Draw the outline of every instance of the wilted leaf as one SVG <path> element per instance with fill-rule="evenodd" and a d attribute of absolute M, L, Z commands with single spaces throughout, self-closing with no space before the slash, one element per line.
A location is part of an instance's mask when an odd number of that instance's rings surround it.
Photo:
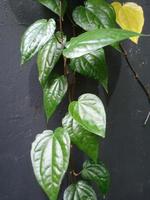
<path fill-rule="evenodd" d="M 117 18 L 117 22 L 120 26 L 123 29 L 136 32 L 141 33 L 144 25 L 144 15 L 142 7 L 138 5 L 135 3 L 129 2 L 122 5 L 118 2 L 115 2 L 111 4 L 114 8 L 116 12 Z M 139 37 L 134 37 L 130 38 L 133 42 L 137 44 L 138 42 Z"/>

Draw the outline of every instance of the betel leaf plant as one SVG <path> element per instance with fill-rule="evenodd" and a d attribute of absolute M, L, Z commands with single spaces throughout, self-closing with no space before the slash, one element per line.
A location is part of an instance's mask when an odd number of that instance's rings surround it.
<path fill-rule="evenodd" d="M 55 130 L 45 130 L 40 134 L 38 134 L 32 145 L 31 154 L 32 164 L 35 176 L 39 184 L 50 200 L 57 200 L 63 178 L 67 172 L 72 180 L 64 192 L 63 200 L 96 200 L 97 196 L 92 186 L 94 182 L 103 196 L 108 193 L 110 185 L 110 175 L 108 170 L 104 164 L 100 159 L 99 154 L 99 145 L 101 140 L 105 138 L 106 132 L 106 115 L 104 106 L 99 97 L 94 94 L 86 93 L 75 99 L 74 95 L 75 73 L 95 79 L 104 89 L 108 94 L 108 71 L 105 56 L 105 47 L 109 45 L 115 50 L 125 54 L 125 52 L 120 42 L 128 38 L 137 43 L 139 37 L 144 23 L 143 11 L 141 7 L 134 3 L 129 3 L 122 5 L 118 2 L 114 2 L 111 4 L 104 0 L 86 0 L 83 5 L 74 8 L 71 16 L 70 11 L 69 0 L 36 0 L 41 4 L 49 9 L 56 14 L 56 19 L 58 23 L 53 19 L 40 19 L 30 26 L 23 35 L 21 43 L 21 63 L 24 64 L 37 54 L 37 65 L 41 87 L 43 91 L 43 102 L 46 120 L 48 122 L 65 96 L 68 95 L 69 101 L 68 110 L 62 121 L 62 127 L 59 127 Z M 73 158 L 71 149 L 75 146 L 80 150 L 85 153 L 88 159 L 84 161 L 83 167 L 79 173 L 71 166 L 69 168 L 70 163 Z M 73 31 L 72 38 L 69 39 L 64 30 L 65 16 L 69 18 Z M 56 73 L 56 65 L 60 58 L 63 58 L 64 64 L 58 67 L 63 69 L 64 73 L 60 74 Z M 76 26 L 82 27 L 81 34 L 75 35 Z M 141 86 L 144 87 L 138 78 L 137 79 Z M 130 67 L 134 73 L 133 68 Z"/>

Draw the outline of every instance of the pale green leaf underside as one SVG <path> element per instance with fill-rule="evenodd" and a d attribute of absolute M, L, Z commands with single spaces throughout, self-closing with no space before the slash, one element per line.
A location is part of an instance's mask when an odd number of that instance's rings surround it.
<path fill-rule="evenodd" d="M 110 176 L 108 171 L 104 165 L 105 164 L 99 163 L 101 164 L 96 164 L 92 162 L 88 161 L 86 161 L 83 166 L 83 170 L 81 171 L 81 175 L 83 179 L 88 180 L 86 181 L 96 182 L 102 194 L 104 195 L 108 193 L 110 186 Z"/>
<path fill-rule="evenodd" d="M 88 77 L 92 78 L 96 80 L 102 84 L 106 91 L 108 90 L 108 71 L 105 58 L 105 54 L 103 48 L 102 48 L 98 50 L 82 56 L 77 58 L 72 59 L 70 63 L 70 68 L 74 71 L 79 73 L 87 77 Z"/>
<path fill-rule="evenodd" d="M 63 98 L 66 93 L 68 88 L 68 84 L 67 79 L 66 77 L 62 75 L 63 76 L 57 77 L 49 81 L 45 86 L 43 92 L 44 109 L 46 114 L 47 120 L 51 117 L 54 112 L 59 104 L 60 104 Z"/>
<path fill-rule="evenodd" d="M 66 41 L 66 37 L 61 35 L 64 33 L 58 32 L 57 32 L 45 46 L 39 51 L 38 56 L 37 62 L 39 75 L 39 80 L 42 86 L 43 87 L 44 87 L 47 81 L 49 76 L 55 65 L 59 59 L 63 51 L 64 46 Z M 63 37 L 63 41 L 62 43 L 60 42 L 62 39 Z"/>
<path fill-rule="evenodd" d="M 73 184 L 68 187 L 65 191 L 63 200 L 97 200 L 96 194 L 92 188 L 92 187 L 88 185 L 85 181 L 79 181 L 77 184 Z"/>
<path fill-rule="evenodd" d="M 32 58 L 46 43 L 50 40 L 54 33 L 56 28 L 56 24 L 54 20 L 53 19 L 49 19 L 48 22 L 46 19 L 42 19 L 37 21 L 28 28 L 24 34 L 21 41 L 21 54 L 22 58 L 21 59 L 21 63 L 23 64 Z"/>
<path fill-rule="evenodd" d="M 48 8 L 53 12 L 59 16 L 64 15 L 67 7 L 67 0 L 63 0 L 62 8 L 61 7 L 60 0 L 37 0 L 37 1 Z M 62 11 L 60 10 L 62 9 Z"/>
<path fill-rule="evenodd" d="M 109 28 L 111 29 L 99 29 L 92 31 L 86 32 L 78 36 L 73 38 L 66 44 L 66 48 L 63 52 L 64 56 L 68 58 L 74 58 L 79 57 L 97 50 L 101 48 L 115 43 L 134 36 L 138 36 L 141 34 L 115 28 L 117 29 Z"/>
<path fill-rule="evenodd" d="M 97 162 L 99 153 L 99 143 L 100 141 L 98 137 L 94 134 L 89 132 L 83 128 L 72 118 L 70 114 L 66 114 L 62 121 L 62 124 L 65 130 L 69 133 L 72 143 L 74 144 L 90 158 L 94 161 Z"/>
<path fill-rule="evenodd" d="M 102 101 L 96 95 L 87 93 L 88 94 L 84 94 L 79 97 L 78 101 L 73 101 L 69 106 L 69 112 L 73 118 L 74 119 L 79 123 L 82 127 L 90 132 L 100 136 L 104 138 L 105 137 L 106 121 L 106 115 L 104 107 Z"/>
<path fill-rule="evenodd" d="M 70 138 L 68 134 L 62 128 L 58 128 L 54 133 L 52 131 L 48 130 L 45 131 L 41 134 L 37 135 L 36 140 L 33 142 L 31 152 L 31 157 L 33 169 L 37 180 L 42 188 L 49 198 L 51 200 L 57 200 L 61 182 L 68 167 L 69 160 L 70 154 Z"/>

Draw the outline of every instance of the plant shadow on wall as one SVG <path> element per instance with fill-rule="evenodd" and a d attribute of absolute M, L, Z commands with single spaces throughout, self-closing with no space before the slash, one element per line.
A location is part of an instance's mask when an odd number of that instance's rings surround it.
<path fill-rule="evenodd" d="M 77 200 L 80 199 L 84 200 L 86 199 L 97 200 L 97 195 L 92 187 L 92 183 L 96 183 L 103 198 L 107 195 L 110 185 L 110 176 L 108 170 L 99 158 L 99 145 L 105 136 L 106 132 L 106 115 L 104 106 L 99 97 L 92 93 L 97 93 L 97 88 L 100 83 L 107 98 L 111 93 L 108 86 L 109 79 L 113 80 L 114 76 L 113 70 L 115 67 L 115 85 L 119 75 L 119 67 L 117 71 L 115 66 L 120 66 L 120 59 L 119 52 L 125 56 L 130 68 L 141 87 L 147 95 L 145 87 L 143 86 L 129 62 L 125 51 L 120 43 L 123 40 L 130 38 L 136 44 L 141 33 L 144 22 L 142 7 L 132 3 L 128 3 L 123 6 L 119 3 L 110 4 L 103 0 L 87 0 L 84 4 L 79 6 L 71 4 L 66 0 L 58 1 L 60 0 L 39 0 L 40 3 L 55 13 L 57 17 L 48 19 L 41 19 L 32 24 L 23 35 L 21 43 L 21 63 L 24 64 L 37 54 L 37 65 L 40 85 L 43 92 L 43 101 L 45 114 L 47 123 L 55 112 L 65 95 L 67 99 L 68 105 L 64 104 L 65 106 L 63 118 L 60 127 L 53 130 L 45 130 L 42 134 L 38 134 L 32 145 L 31 154 L 32 164 L 35 176 L 39 184 L 50 200 L 57 200 L 61 184 L 68 169 L 68 184 L 64 192 L 63 199 L 66 200 L 73 199 Z M 75 167 L 74 160 L 74 145 L 81 151 L 85 153 L 87 160 L 83 161 L 80 171 Z M 124 13 L 132 19 L 131 10 L 136 17 L 136 25 L 129 27 L 128 24 L 129 19 L 123 20 Z M 107 63 L 105 53 L 105 46 L 111 46 L 116 53 L 112 54 L 112 50 L 108 50 L 109 69 L 110 75 L 108 75 Z M 59 66 L 63 66 L 59 71 L 56 63 L 61 59 Z M 89 81 L 87 78 L 83 78 L 84 76 L 95 80 L 96 82 Z M 122 27 L 118 28 L 117 23 Z M 110 82 L 111 87 L 113 82 Z"/>

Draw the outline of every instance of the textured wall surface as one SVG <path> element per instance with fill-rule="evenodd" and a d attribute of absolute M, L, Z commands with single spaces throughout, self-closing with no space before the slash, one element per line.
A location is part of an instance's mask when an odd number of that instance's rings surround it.
<path fill-rule="evenodd" d="M 32 170 L 29 153 L 31 144 L 34 139 L 36 134 L 44 130 L 46 126 L 42 105 L 42 93 L 38 82 L 35 58 L 34 60 L 20 68 L 20 55 L 19 48 L 21 35 L 29 24 L 40 18 L 54 16 L 45 9 L 37 4 L 35 0 L 1 0 L 0 3 L 0 200 L 46 200 L 46 198 L 36 183 Z M 96 86 L 95 82 L 84 80 L 78 77 L 77 82 L 78 95 L 87 92 L 99 93 L 106 105 L 108 114 L 108 124 L 107 137 L 103 143 L 101 149 L 101 157 L 105 162 L 110 170 L 112 179 L 112 184 L 110 193 L 107 200 L 150 200 L 150 119 L 146 127 L 142 126 L 150 108 L 145 95 L 133 77 L 123 57 L 109 50 L 107 52 L 110 75 L 110 89 L 112 94 L 107 102 L 101 89 Z M 125 43 L 126 49 L 128 49 L 129 59 L 136 69 L 145 84 L 150 88 L 150 49 L 150 38 L 142 38 L 138 46 L 133 45 L 130 41 Z M 60 106 L 55 115 L 49 123 L 49 128 L 53 129 L 59 125 L 61 118 L 66 111 L 64 106 L 67 102 L 67 99 Z M 144 6 L 146 22 L 144 30 L 145 33 L 150 33 L 149 16 L 150 4 L 149 0 L 136 0 L 135 2 L 139 3 Z M 81 160 L 82 156 L 76 152 L 75 156 L 75 160 Z M 77 4 L 83 3 L 83 1 L 72 0 L 72 3 Z M 72 27 L 68 27 L 69 33 Z"/>

